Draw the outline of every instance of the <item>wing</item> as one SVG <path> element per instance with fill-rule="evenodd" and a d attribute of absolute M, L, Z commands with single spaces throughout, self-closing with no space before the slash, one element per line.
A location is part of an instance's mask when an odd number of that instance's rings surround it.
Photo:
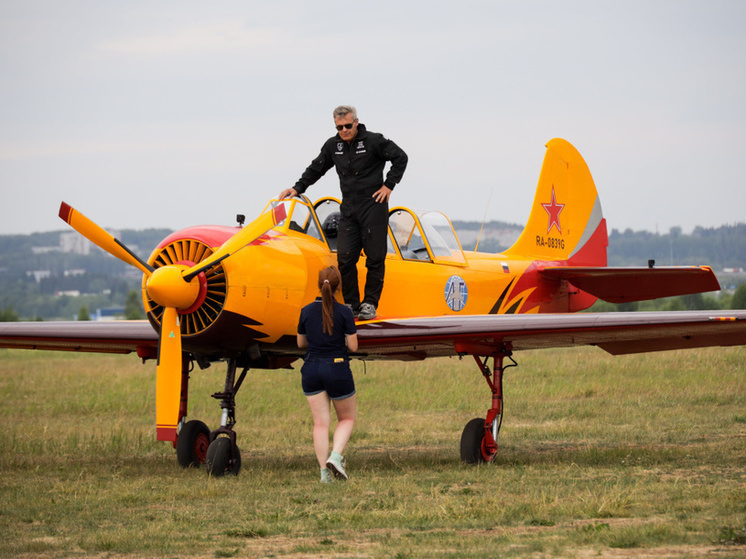
<path fill-rule="evenodd" d="M 612 354 L 623 354 L 714 346 L 746 345 L 746 311 L 678 311 L 662 312 L 550 314 L 447 316 L 377 321 L 358 325 L 359 352 L 370 358 L 411 360 L 437 356 L 450 356 L 462 354 L 490 355 L 503 344 L 509 344 L 515 350 L 534 349 L 586 345 L 597 346 Z"/>
<path fill-rule="evenodd" d="M 549 314 L 447 316 L 383 320 L 358 325 L 359 354 L 371 359 L 419 360 L 430 357 L 466 354 L 489 355 L 503 344 L 509 343 L 514 350 L 537 349 L 583 345 L 595 345 L 612 354 L 623 354 L 714 346 L 746 345 L 746 311 L 678 311 L 664 312 Z M 157 353 L 158 335 L 147 321 L 115 321 L 111 322 L 18 322 L 0 323 L 0 348 L 10 348 L 111 353 L 137 352 L 140 356 L 154 357 Z M 267 347 L 267 353 L 289 354 L 298 349 Z"/>
<path fill-rule="evenodd" d="M 128 321 L 94 322 L 83 321 L 71 322 L 49 321 L 51 322 L 10 322 L 0 323 L 0 348 L 39 349 L 62 351 L 70 351 L 108 353 L 126 353 L 137 352 L 141 356 L 156 356 L 158 346 L 158 335 L 148 321 Z"/>

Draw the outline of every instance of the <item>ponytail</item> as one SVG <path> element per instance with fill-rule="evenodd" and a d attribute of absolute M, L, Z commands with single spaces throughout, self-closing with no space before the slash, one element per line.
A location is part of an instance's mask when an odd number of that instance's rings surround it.
<path fill-rule="evenodd" d="M 338 270 L 334 267 L 329 267 L 320 271 L 318 282 L 321 293 L 322 305 L 322 314 L 323 332 L 328 335 L 332 335 L 334 327 L 334 294 L 337 290 L 341 281 Z"/>

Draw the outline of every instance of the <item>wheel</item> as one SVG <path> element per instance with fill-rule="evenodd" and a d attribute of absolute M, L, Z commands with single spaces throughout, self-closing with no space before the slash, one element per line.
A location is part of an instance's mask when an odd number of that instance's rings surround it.
<path fill-rule="evenodd" d="M 482 418 L 476 418 L 469 421 L 466 425 L 462 433 L 460 448 L 461 460 L 467 463 L 474 464 L 482 463 L 486 461 L 482 451 L 483 445 L 483 441 L 485 434 L 485 420 Z"/>
<path fill-rule="evenodd" d="M 207 452 L 209 445 L 210 431 L 206 424 L 200 421 L 193 420 L 186 423 L 182 428 L 178 436 L 176 447 L 178 463 L 184 468 L 193 467 L 198 467 L 205 463 Z"/>
<path fill-rule="evenodd" d="M 227 474 L 238 475 L 241 465 L 241 457 L 239 448 L 235 445 L 235 459 L 231 464 L 231 442 L 229 438 L 225 437 L 219 437 L 212 442 L 207 449 L 206 460 L 205 464 L 208 474 L 218 477 Z"/>

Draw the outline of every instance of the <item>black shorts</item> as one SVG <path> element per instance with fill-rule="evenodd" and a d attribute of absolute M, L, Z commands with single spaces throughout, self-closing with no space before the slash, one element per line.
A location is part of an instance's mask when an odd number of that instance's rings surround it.
<path fill-rule="evenodd" d="M 326 391 L 332 400 L 340 400 L 348 398 L 355 394 L 355 386 L 348 358 L 312 358 L 305 361 L 301 369 L 302 377 L 302 387 L 304 395 L 312 396 Z"/>

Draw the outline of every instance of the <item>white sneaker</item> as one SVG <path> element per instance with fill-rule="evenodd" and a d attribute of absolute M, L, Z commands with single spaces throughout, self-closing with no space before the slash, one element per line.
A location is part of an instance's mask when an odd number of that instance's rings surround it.
<path fill-rule="evenodd" d="M 348 477 L 345 471 L 344 466 L 347 464 L 343 457 L 339 456 L 340 455 L 335 456 L 336 452 L 331 454 L 326 463 L 327 467 L 337 479 L 348 480 Z"/>
<path fill-rule="evenodd" d="M 376 307 L 369 303 L 363 303 L 360 308 L 359 315 L 358 314 L 359 319 L 364 320 L 370 320 L 376 318 Z"/>

